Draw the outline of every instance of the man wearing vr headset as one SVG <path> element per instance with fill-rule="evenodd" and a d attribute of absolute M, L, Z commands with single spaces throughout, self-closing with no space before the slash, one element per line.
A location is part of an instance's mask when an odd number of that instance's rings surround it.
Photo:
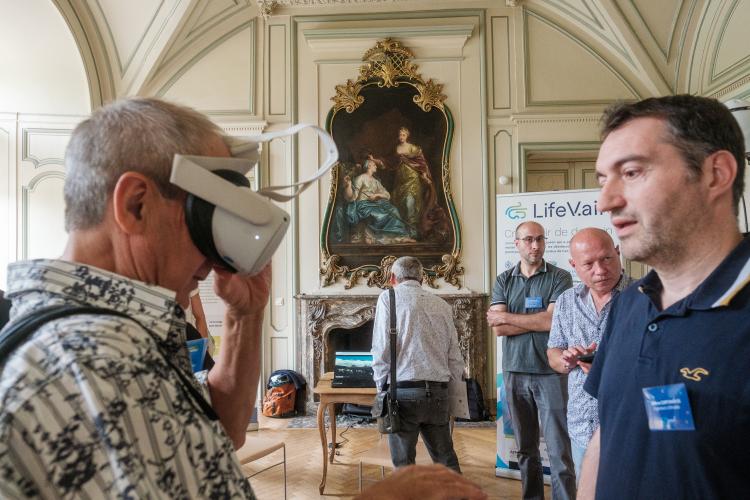
<path fill-rule="evenodd" d="M 0 497 L 30 496 L 147 497 L 155 493 L 180 497 L 252 497 L 252 492 L 232 452 L 243 444 L 259 377 L 262 318 L 269 292 L 270 267 L 251 277 L 231 273 L 205 257 L 191 239 L 185 220 L 185 193 L 168 182 L 175 153 L 208 156 L 230 156 L 217 126 L 195 111 L 152 99 L 129 99 L 101 108 L 74 130 L 66 153 L 65 222 L 69 237 L 62 259 L 20 262 L 9 265 L 9 298 L 14 302 L 13 319 L 55 304 L 96 306 L 128 315 L 78 314 L 45 323 L 5 359 L 0 386 Z M 185 344 L 184 312 L 178 305 L 213 268 L 216 272 L 215 292 L 226 303 L 225 334 L 215 367 L 198 382 L 193 378 Z"/>
<path fill-rule="evenodd" d="M 54 305 L 89 306 L 105 309 L 69 315 L 43 323 L 15 346 L 0 361 L 0 497 L 91 497 L 254 498 L 233 451 L 243 444 L 259 378 L 263 312 L 269 296 L 270 266 L 261 267 L 274 248 L 262 247 L 264 257 L 243 264 L 246 275 L 230 273 L 220 242 L 214 246 L 212 234 L 204 235 L 215 249 L 213 260 L 205 257 L 199 231 L 185 222 L 194 215 L 188 205 L 190 195 L 170 183 L 170 173 L 180 154 L 201 157 L 230 157 L 220 130 L 204 116 L 190 109 L 146 97 L 120 101 L 97 110 L 74 130 L 66 153 L 65 218 L 69 239 L 63 255 L 59 260 L 37 260 L 10 264 L 8 298 L 13 301 L 12 319 L 3 335 L 28 318 L 43 315 Z M 185 340 L 184 311 L 178 306 L 212 269 L 216 272 L 215 293 L 226 303 L 225 330 L 215 367 L 193 378 Z M 398 491 L 398 482 L 379 485 L 380 491 Z M 422 473 L 427 480 L 445 471 Z M 475 488 L 462 497 L 477 498 Z M 469 487 L 459 478 L 458 489 Z"/>

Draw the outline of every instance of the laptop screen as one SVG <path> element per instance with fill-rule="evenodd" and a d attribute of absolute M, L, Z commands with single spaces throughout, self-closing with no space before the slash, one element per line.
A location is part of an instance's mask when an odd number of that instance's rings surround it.
<path fill-rule="evenodd" d="M 372 364 L 373 359 L 371 353 L 364 352 L 337 351 L 335 354 L 333 385 L 341 387 L 374 387 Z"/>

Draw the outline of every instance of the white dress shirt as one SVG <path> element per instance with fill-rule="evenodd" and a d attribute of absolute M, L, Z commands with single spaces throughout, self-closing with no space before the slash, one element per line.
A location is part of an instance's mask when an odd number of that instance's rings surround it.
<path fill-rule="evenodd" d="M 427 381 L 446 382 L 451 379 L 460 381 L 465 365 L 458 344 L 458 335 L 454 325 L 451 306 L 440 297 L 422 288 L 420 283 L 415 280 L 407 280 L 395 286 L 397 341 L 397 353 L 396 376 L 397 382 L 408 381 Z M 372 348 L 374 377 L 377 387 L 382 388 L 389 379 L 390 369 L 390 347 L 389 340 L 390 310 L 389 295 L 387 290 L 379 295 L 374 322 Z"/>

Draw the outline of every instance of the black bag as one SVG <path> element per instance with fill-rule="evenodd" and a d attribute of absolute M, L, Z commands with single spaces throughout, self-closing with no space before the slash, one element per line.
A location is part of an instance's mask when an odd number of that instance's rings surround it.
<path fill-rule="evenodd" d="M 389 391 L 381 391 L 376 395 L 372 413 L 374 415 L 378 414 L 377 420 L 379 433 L 386 434 L 396 433 L 401 430 L 400 419 L 398 411 L 398 401 L 392 398 Z"/>
<path fill-rule="evenodd" d="M 123 312 L 94 306 L 79 306 L 68 304 L 50 306 L 32 311 L 10 323 L 0 332 L 0 364 L 4 362 L 16 348 L 23 344 L 38 328 L 50 321 L 78 314 L 96 314 L 117 316 L 135 322 L 148 334 L 156 340 L 158 336 L 134 318 Z M 161 355 L 169 368 L 177 375 L 181 385 L 195 405 L 197 409 L 202 411 L 210 421 L 218 421 L 219 417 L 201 392 L 188 377 L 173 361 L 171 357 L 160 348 L 157 340 L 157 350 Z"/>
<path fill-rule="evenodd" d="M 12 305 L 10 300 L 4 298 L 4 292 L 0 289 L 0 330 L 9 322 L 9 316 L 10 310 Z"/>
<path fill-rule="evenodd" d="M 485 408 L 482 390 L 477 380 L 472 378 L 469 378 L 465 380 L 467 387 L 467 394 L 469 413 L 469 419 L 457 418 L 456 421 L 482 421 L 489 420 L 489 414 Z"/>
<path fill-rule="evenodd" d="M 371 421 L 372 418 L 372 405 L 364 405 L 349 403 L 344 403 L 341 409 L 341 414 L 349 415 L 353 417 L 364 417 Z"/>
<path fill-rule="evenodd" d="M 400 419 L 398 409 L 397 391 L 396 370 L 397 357 L 396 348 L 396 327 L 395 294 L 393 288 L 389 288 L 390 314 L 390 333 L 389 337 L 390 347 L 390 378 L 389 391 L 381 391 L 376 395 L 372 411 L 372 415 L 377 418 L 379 432 L 385 434 L 396 433 L 401 430 Z"/>

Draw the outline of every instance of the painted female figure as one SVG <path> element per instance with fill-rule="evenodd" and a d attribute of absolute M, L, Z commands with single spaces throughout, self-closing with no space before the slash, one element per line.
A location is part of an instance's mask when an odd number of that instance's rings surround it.
<path fill-rule="evenodd" d="M 425 240 L 435 225 L 445 218 L 445 213 L 437 204 L 436 191 L 427 161 L 420 147 L 409 142 L 410 131 L 405 127 L 401 127 L 398 136 L 399 142 L 396 147 L 397 167 L 394 181 L 393 200 L 407 226 L 410 237 Z"/>
<path fill-rule="evenodd" d="M 375 243 L 384 244 L 414 242 L 409 233 L 397 209 L 390 202 L 391 196 L 382 184 L 373 174 L 377 171 L 378 165 L 382 166 L 382 162 L 374 158 L 370 155 L 365 161 L 363 174 L 358 175 L 353 182 L 349 176 L 344 176 L 344 198 L 349 202 L 344 211 L 346 221 L 353 230 L 350 239 L 351 243 L 364 242 L 370 244 Z M 363 226 L 357 226 L 363 221 Z"/>

